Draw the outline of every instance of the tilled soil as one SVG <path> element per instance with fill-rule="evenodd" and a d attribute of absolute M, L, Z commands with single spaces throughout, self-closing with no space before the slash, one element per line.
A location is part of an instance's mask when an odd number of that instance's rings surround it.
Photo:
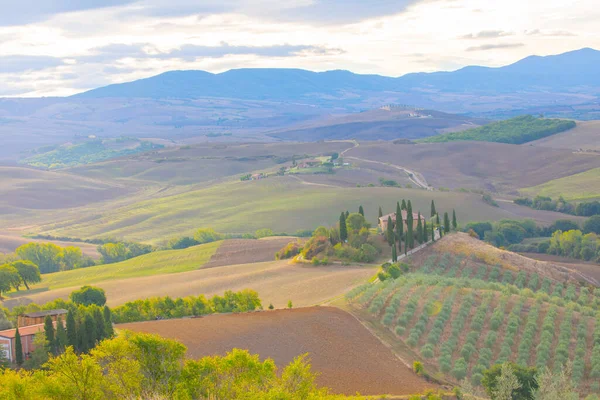
<path fill-rule="evenodd" d="M 167 320 L 125 324 L 119 324 L 117 328 L 158 334 L 162 336 L 179 340 L 188 347 L 188 356 L 197 358 L 212 355 L 222 355 L 234 348 L 246 349 L 262 358 L 272 358 L 280 368 L 291 362 L 297 356 L 308 352 L 314 370 L 319 373 L 317 381 L 319 385 L 329 387 L 334 393 L 352 395 L 358 392 L 364 395 L 402 395 L 419 393 L 429 388 L 435 389 L 434 385 L 426 382 L 411 371 L 401 362 L 353 316 L 335 307 L 311 307 L 288 310 L 279 310 L 239 314 L 215 315 L 193 319 Z"/>
<path fill-rule="evenodd" d="M 222 266 L 244 264 L 270 261 L 275 260 L 275 253 L 291 242 L 298 240 L 296 237 L 283 237 L 281 238 L 267 238 L 259 240 L 251 239 L 238 239 L 226 240 L 218 249 L 209 262 L 202 267 L 207 268 Z"/>

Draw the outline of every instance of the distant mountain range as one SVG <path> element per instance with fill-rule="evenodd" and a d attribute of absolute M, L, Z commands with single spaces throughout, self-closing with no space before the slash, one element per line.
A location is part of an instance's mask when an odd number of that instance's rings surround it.
<path fill-rule="evenodd" d="M 174 71 L 127 83 L 110 85 L 65 98 L 15 99 L 0 99 L 0 160 L 26 157 L 28 152 L 39 146 L 81 142 L 91 136 L 98 138 L 124 136 L 159 139 L 161 144 L 209 141 L 318 140 L 339 137 L 356 137 L 371 140 L 422 137 L 481 124 L 485 119 L 501 119 L 523 114 L 543 114 L 548 117 L 561 117 L 577 119 L 600 119 L 600 51 L 587 48 L 558 55 L 542 57 L 532 56 L 503 68 L 467 67 L 453 72 L 417 73 L 394 78 L 376 75 L 361 75 L 346 71 L 313 72 L 299 69 L 239 69 L 217 74 L 200 71 Z M 394 113 L 363 113 L 370 110 L 377 110 L 386 105 L 407 105 L 406 109 L 424 109 L 435 118 L 405 118 Z M 438 118 L 434 110 L 442 112 Z"/>
<path fill-rule="evenodd" d="M 531 56 L 508 66 L 496 68 L 471 66 L 452 72 L 414 73 L 395 78 L 376 75 L 361 75 L 341 70 L 314 72 L 298 69 L 237 69 L 218 74 L 214 74 L 203 71 L 171 71 L 156 76 L 127 83 L 110 85 L 73 96 L 73 98 L 140 97 L 156 99 L 168 97 L 176 98 L 220 97 L 258 100 L 317 101 L 326 101 L 332 96 L 341 103 L 354 101 L 349 94 L 364 92 L 376 93 L 421 91 L 426 89 L 436 92 L 465 93 L 484 95 L 495 95 L 516 92 L 565 91 L 571 93 L 600 93 L 600 51 L 586 48 L 562 54 L 544 57 Z"/>

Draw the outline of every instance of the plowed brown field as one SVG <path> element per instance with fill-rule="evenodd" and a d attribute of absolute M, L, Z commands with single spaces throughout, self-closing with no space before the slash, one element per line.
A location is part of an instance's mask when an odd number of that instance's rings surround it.
<path fill-rule="evenodd" d="M 411 371 L 386 347 L 349 313 L 333 307 L 312 307 L 290 310 L 280 310 L 242 314 L 214 315 L 196 319 L 165 320 L 117 325 L 118 328 L 158 334 L 162 336 L 179 340 L 188 347 L 188 356 L 195 357 L 224 354 L 234 348 L 246 349 L 262 358 L 272 358 L 279 367 L 286 365 L 299 355 L 309 353 L 313 368 L 320 374 L 317 380 L 319 384 L 331 388 L 334 393 L 352 395 L 358 392 L 364 395 L 402 395 L 419 393 L 429 388 L 435 389 L 434 385 L 426 382 Z"/>
<path fill-rule="evenodd" d="M 232 265 L 246 264 L 253 263 L 271 261 L 275 259 L 275 253 L 285 246 L 290 242 L 298 240 L 296 237 L 276 237 L 272 238 L 266 238 L 258 240 L 250 239 L 239 239 L 225 240 L 212 257 L 210 261 L 204 265 L 204 268 Z"/>

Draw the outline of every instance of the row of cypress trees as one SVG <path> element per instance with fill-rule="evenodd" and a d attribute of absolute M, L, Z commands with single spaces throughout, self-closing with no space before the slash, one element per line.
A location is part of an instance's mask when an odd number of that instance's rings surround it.
<path fill-rule="evenodd" d="M 439 227 L 440 236 L 451 231 L 451 226 L 450 219 L 447 212 L 444 213 L 444 225 L 440 226 L 440 218 L 433 200 L 431 202 L 431 217 L 436 219 L 435 225 L 432 223 L 428 226 L 427 221 L 422 218 L 420 211 L 418 213 L 418 220 L 415 229 L 412 205 L 410 200 L 406 201 L 403 199 L 401 203 L 397 201 L 397 206 L 396 211 L 397 219 L 395 227 L 391 217 L 388 217 L 387 230 L 385 234 L 389 244 L 392 248 L 392 261 L 396 263 L 399 252 L 402 252 L 404 241 L 404 253 L 407 254 L 408 250 L 415 248 L 415 241 L 420 244 L 428 242 L 431 234 L 431 239 L 435 241 L 435 226 Z M 457 222 L 455 210 L 452 211 L 452 229 L 457 230 Z M 406 211 L 406 232 L 404 232 L 404 225 L 402 222 L 402 211 Z M 379 217 L 382 218 L 382 210 L 379 206 Z M 398 248 L 396 246 L 397 242 Z"/>
<path fill-rule="evenodd" d="M 103 340 L 114 336 L 114 332 L 110 309 L 105 305 L 103 309 L 97 306 L 93 305 L 87 307 L 71 308 L 68 312 L 66 320 L 66 328 L 61 317 L 59 317 L 55 327 L 51 316 L 46 316 L 44 323 L 44 332 L 46 348 L 40 350 L 57 356 L 63 353 L 67 347 L 72 346 L 75 351 L 79 353 L 87 353 L 96 346 L 96 344 Z M 15 336 L 15 361 L 18 366 L 23 365 L 24 359 L 22 348 L 22 340 L 18 327 Z"/>

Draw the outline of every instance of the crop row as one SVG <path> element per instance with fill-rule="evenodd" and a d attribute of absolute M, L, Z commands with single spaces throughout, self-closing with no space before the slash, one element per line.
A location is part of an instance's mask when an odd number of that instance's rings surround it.
<path fill-rule="evenodd" d="M 557 371 L 561 369 L 566 363 L 569 357 L 569 347 L 572 331 L 572 327 L 573 311 L 569 309 L 565 314 L 562 322 L 559 329 L 559 339 L 558 344 L 555 350 L 554 361 L 554 369 Z"/>
<path fill-rule="evenodd" d="M 520 338 L 517 355 L 517 363 L 525 367 L 529 364 L 530 350 L 531 350 L 537 329 L 540 310 L 540 305 L 538 304 L 531 308 L 528 314 L 526 323 Z"/>
<path fill-rule="evenodd" d="M 496 359 L 496 363 L 503 363 L 509 361 L 510 357 L 512 353 L 512 346 L 514 345 L 514 341 L 517 334 L 520 323 L 520 316 L 525 300 L 523 297 L 519 302 L 515 304 L 508 317 L 505 330 L 504 337 L 503 341 L 500 348 L 500 351 Z"/>
<path fill-rule="evenodd" d="M 410 332 L 407 340 L 407 344 L 411 347 L 415 347 L 421 337 L 425 332 L 430 317 L 433 313 L 436 303 L 438 303 L 438 298 L 441 292 L 441 288 L 439 286 L 428 295 L 428 299 L 421 313 L 417 322 L 413 327 Z"/>

